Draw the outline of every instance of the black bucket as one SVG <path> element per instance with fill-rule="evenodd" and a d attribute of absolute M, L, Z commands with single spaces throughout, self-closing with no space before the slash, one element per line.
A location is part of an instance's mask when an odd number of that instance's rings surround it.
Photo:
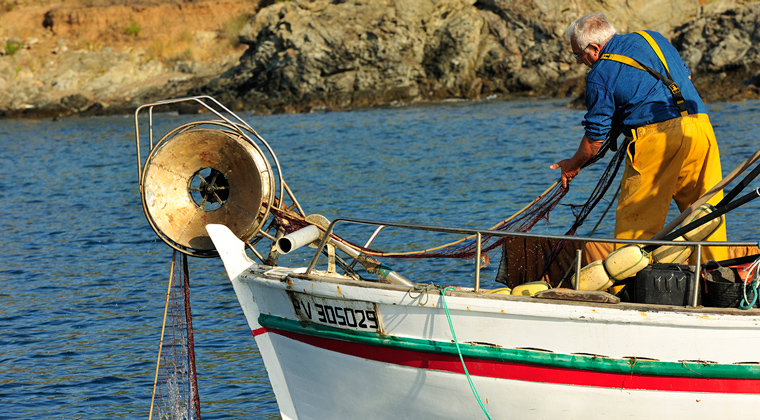
<path fill-rule="evenodd" d="M 705 285 L 706 292 L 704 296 L 704 305 L 709 307 L 732 308 L 738 308 L 742 299 L 744 298 L 744 292 L 745 286 L 736 269 L 729 267 L 720 267 L 707 273 L 705 277 Z M 757 302 L 753 307 L 758 307 Z"/>
<path fill-rule="evenodd" d="M 709 307 L 732 308 L 738 308 L 741 301 L 744 297 L 744 283 L 737 283 L 721 282 L 706 280 L 706 292 L 704 298 L 704 305 Z M 753 307 L 758 307 L 757 302 Z"/>
<path fill-rule="evenodd" d="M 660 264 L 651 264 L 637 274 L 634 281 L 632 300 L 637 303 L 658 304 L 664 305 L 685 306 L 691 305 L 691 300 L 695 275 L 688 266 L 676 264 Z M 698 305 L 701 305 L 701 292 L 698 287 Z"/>

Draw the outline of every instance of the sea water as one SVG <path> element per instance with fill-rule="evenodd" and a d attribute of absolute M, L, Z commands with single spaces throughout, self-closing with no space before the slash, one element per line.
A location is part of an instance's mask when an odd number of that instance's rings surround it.
<path fill-rule="evenodd" d="M 0 270 L 0 419 L 147 419 L 172 253 L 147 224 L 139 197 L 133 116 L 106 117 L 0 121 L 0 231 L 3 237 Z M 458 102 L 368 110 L 265 116 L 240 113 L 275 150 L 286 181 L 308 214 L 448 226 L 488 228 L 516 212 L 551 185 L 560 174 L 548 166 L 573 154 L 583 133 L 580 123 L 584 112 L 566 107 L 567 101 L 549 100 Z M 190 259 L 190 277 L 199 389 L 203 419 L 279 419 L 277 406 L 256 346 L 219 259 Z M 760 101 L 709 105 L 721 152 L 725 175 L 758 148 Z M 447 272 L 467 286 L 473 281 L 472 262 L 426 261 L 397 271 L 416 281 L 430 281 Z M 754 241 L 760 239 L 756 202 L 729 213 L 729 238 Z M 440 244 L 449 238 L 418 236 L 390 229 L 377 237 L 376 246 L 388 250 L 422 249 Z M 563 203 L 582 204 L 606 166 L 606 159 L 580 173 Z M 561 205 L 533 232 L 564 234 L 573 218 L 570 209 Z M 158 133 L 205 116 L 162 114 L 155 116 Z M 586 236 L 610 201 L 604 199 L 578 233 Z M 493 262 L 482 271 L 483 287 L 493 287 L 497 263 Z M 596 237 L 612 233 L 612 215 L 601 222 Z M 307 265 L 310 252 L 286 258 L 288 264 Z M 369 235 L 349 229 L 362 244 Z"/>

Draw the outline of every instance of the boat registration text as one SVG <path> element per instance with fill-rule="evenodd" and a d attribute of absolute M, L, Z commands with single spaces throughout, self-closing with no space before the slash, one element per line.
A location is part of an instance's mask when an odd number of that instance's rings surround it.
<path fill-rule="evenodd" d="M 300 293 L 290 292 L 290 297 L 296 316 L 303 321 L 347 329 L 378 332 L 380 328 L 380 321 L 373 303 L 366 302 L 319 298 Z"/>

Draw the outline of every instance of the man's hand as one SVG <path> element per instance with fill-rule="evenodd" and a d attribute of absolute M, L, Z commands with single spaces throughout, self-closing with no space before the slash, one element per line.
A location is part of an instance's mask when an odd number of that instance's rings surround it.
<path fill-rule="evenodd" d="M 563 187 L 566 188 L 571 180 L 578 174 L 582 165 L 578 165 L 573 161 L 573 158 L 566 159 L 549 166 L 552 170 L 560 168 L 561 170 L 561 179 Z"/>
<path fill-rule="evenodd" d="M 565 159 L 550 166 L 550 169 L 561 169 L 561 179 L 563 187 L 567 188 L 568 183 L 578 174 L 583 165 L 599 151 L 604 141 L 598 141 L 592 140 L 584 135 L 575 154 L 569 159 Z"/>

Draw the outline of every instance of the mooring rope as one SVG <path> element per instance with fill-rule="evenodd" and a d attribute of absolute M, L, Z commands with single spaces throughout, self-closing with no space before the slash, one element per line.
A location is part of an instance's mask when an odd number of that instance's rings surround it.
<path fill-rule="evenodd" d="M 442 301 L 448 322 L 457 350 L 460 360 L 472 391 L 476 399 L 487 418 L 491 420 L 491 418 L 476 389 L 466 366 L 464 361 L 459 343 L 457 338 L 455 332 L 449 310 L 445 298 L 445 292 L 450 289 L 457 290 L 453 287 L 449 286 L 441 290 Z"/>

